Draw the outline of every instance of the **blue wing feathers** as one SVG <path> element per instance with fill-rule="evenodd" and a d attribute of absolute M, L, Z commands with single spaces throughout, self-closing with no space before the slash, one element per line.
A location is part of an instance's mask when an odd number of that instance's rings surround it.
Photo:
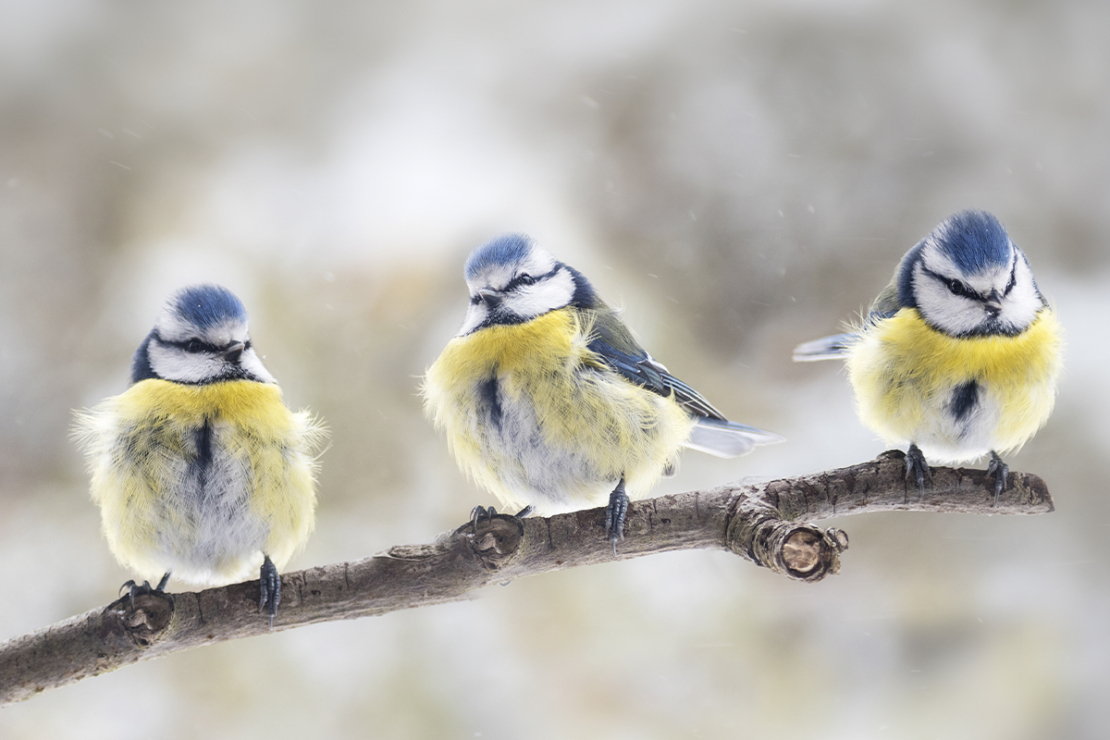
<path fill-rule="evenodd" d="M 723 421 L 727 419 L 699 393 L 683 382 L 672 375 L 662 366 L 641 349 L 639 354 L 635 355 L 622 351 L 596 337 L 587 347 L 628 380 L 662 396 L 669 397 L 673 394 L 676 401 L 694 415 Z"/>
<path fill-rule="evenodd" d="M 685 446 L 722 457 L 732 457 L 747 453 L 757 445 L 783 441 L 779 435 L 756 428 L 730 421 L 698 392 L 682 381 L 670 374 L 664 366 L 652 358 L 635 340 L 613 313 L 600 314 L 594 324 L 588 347 L 603 363 L 631 382 L 664 397 L 673 397 L 697 422 Z"/>

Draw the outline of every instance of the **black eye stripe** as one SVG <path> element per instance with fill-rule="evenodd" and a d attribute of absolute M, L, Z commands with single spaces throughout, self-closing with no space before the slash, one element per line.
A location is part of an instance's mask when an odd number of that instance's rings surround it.
<path fill-rule="evenodd" d="M 923 265 L 922 268 L 925 273 L 934 279 L 946 286 L 949 291 L 958 296 L 970 298 L 979 298 L 980 296 L 959 280 L 943 276 L 931 270 Z"/>
<path fill-rule="evenodd" d="M 202 352 L 219 353 L 222 349 L 197 338 L 192 338 L 182 341 L 175 341 L 167 340 L 156 333 L 153 338 L 162 346 L 174 347 L 190 353 L 198 353 Z M 248 342 L 245 348 L 250 346 Z"/>
<path fill-rule="evenodd" d="M 987 301 L 986 297 L 975 291 L 961 281 L 943 276 L 922 265 L 923 272 L 939 282 L 946 286 L 949 291 L 955 295 L 981 301 Z"/>
<path fill-rule="evenodd" d="M 535 279 L 530 275 L 524 274 L 526 275 L 519 275 L 513 278 L 505 287 L 503 292 L 509 292 L 523 285 L 529 285 L 533 283 Z"/>
<path fill-rule="evenodd" d="M 523 273 L 515 277 L 505 286 L 504 291 L 508 292 L 517 288 L 517 287 L 535 284 L 555 275 L 561 267 L 557 264 L 553 269 L 543 275 L 535 276 L 528 273 Z"/>
<path fill-rule="evenodd" d="M 1003 292 L 1003 296 L 1009 295 L 1009 294 L 1016 285 L 1016 269 L 1018 257 L 1015 253 L 1013 263 L 1010 274 L 1010 277 L 1005 289 Z"/>
<path fill-rule="evenodd" d="M 954 279 L 946 279 L 946 285 L 952 293 L 965 297 L 972 297 L 975 295 L 961 282 Z"/>
<path fill-rule="evenodd" d="M 216 346 L 195 338 L 182 342 L 167 342 L 167 344 L 181 348 L 187 352 L 194 353 L 208 352 L 215 353 L 221 351 Z"/>
<path fill-rule="evenodd" d="M 558 264 L 548 272 L 537 276 L 527 273 L 521 273 L 510 280 L 504 287 L 497 291 L 504 294 L 509 293 L 519 288 L 536 284 L 554 276 L 564 265 Z M 470 303 L 476 305 L 482 302 L 480 295 L 472 295 L 470 298 Z"/>

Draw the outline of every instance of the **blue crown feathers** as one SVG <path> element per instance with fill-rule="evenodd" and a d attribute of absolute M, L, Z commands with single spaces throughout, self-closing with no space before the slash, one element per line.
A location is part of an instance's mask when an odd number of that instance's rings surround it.
<path fill-rule="evenodd" d="M 206 284 L 183 288 L 171 301 L 174 312 L 184 320 L 204 330 L 230 320 L 247 321 L 247 313 L 244 306 L 234 294 L 221 286 Z"/>
<path fill-rule="evenodd" d="M 1009 265 L 1011 257 L 1010 240 L 1001 223 L 991 214 L 981 211 L 964 211 L 951 217 L 937 229 L 937 244 L 963 273 L 971 275 L 979 273 L 992 266 Z"/>
<path fill-rule="evenodd" d="M 519 261 L 525 257 L 532 248 L 532 240 L 527 236 L 520 234 L 508 234 L 495 238 L 473 251 L 467 261 L 464 269 L 465 279 L 470 280 L 491 266 L 510 264 Z"/>

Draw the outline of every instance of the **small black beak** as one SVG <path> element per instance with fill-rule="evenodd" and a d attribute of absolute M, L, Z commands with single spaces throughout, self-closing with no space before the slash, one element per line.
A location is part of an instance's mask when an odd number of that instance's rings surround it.
<path fill-rule="evenodd" d="M 480 290 L 477 295 L 485 305 L 491 310 L 495 309 L 502 303 L 503 297 L 501 294 L 493 291 L 485 290 Z"/>
<path fill-rule="evenodd" d="M 231 362 L 238 362 L 242 353 L 245 348 L 245 344 L 242 342 L 234 342 L 228 346 L 223 350 L 223 354 L 226 359 Z"/>
<path fill-rule="evenodd" d="M 991 318 L 997 318 L 1001 311 L 1002 305 L 1002 299 L 997 290 L 992 290 L 991 293 L 984 298 L 983 303 L 984 308 Z"/>

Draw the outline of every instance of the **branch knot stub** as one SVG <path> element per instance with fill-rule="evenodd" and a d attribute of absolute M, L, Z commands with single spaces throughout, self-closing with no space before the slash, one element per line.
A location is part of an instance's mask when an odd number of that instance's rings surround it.
<path fill-rule="evenodd" d="M 829 574 L 836 574 L 839 570 L 839 554 L 848 548 L 848 535 L 842 530 L 832 528 L 822 531 L 808 524 L 795 529 L 787 535 L 782 544 L 781 561 L 789 575 L 804 581 L 816 581 Z"/>
<path fill-rule="evenodd" d="M 510 563 L 519 551 L 524 533 L 523 521 L 514 516 L 498 514 L 491 517 L 478 519 L 456 530 L 456 534 L 463 536 L 468 548 L 488 570 L 498 570 Z"/>
<path fill-rule="evenodd" d="M 156 591 L 135 595 L 133 608 L 129 597 L 124 596 L 104 609 L 102 631 L 126 635 L 137 647 L 146 648 L 156 643 L 164 635 L 174 616 L 175 604 L 173 594 Z"/>
<path fill-rule="evenodd" d="M 726 532 L 726 548 L 754 563 L 791 578 L 813 583 L 839 571 L 839 554 L 848 547 L 847 534 L 840 530 L 832 529 L 824 531 L 814 526 L 784 519 L 778 509 L 757 496 L 741 495 L 734 504 Z M 777 495 L 771 500 L 781 500 Z"/>

